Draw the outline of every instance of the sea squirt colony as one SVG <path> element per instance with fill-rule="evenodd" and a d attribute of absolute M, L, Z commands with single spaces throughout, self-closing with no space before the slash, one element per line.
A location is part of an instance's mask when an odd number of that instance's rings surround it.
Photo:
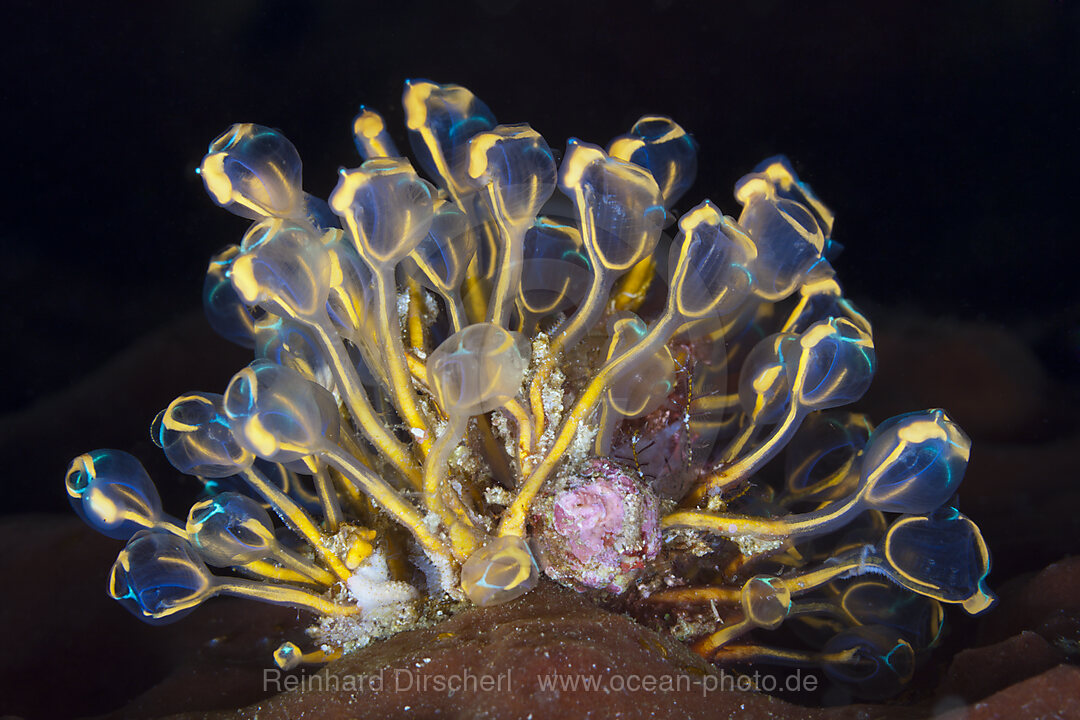
<path fill-rule="evenodd" d="M 436 620 L 457 607 L 507 602 L 533 589 L 541 573 L 675 634 L 714 663 L 816 664 L 866 697 L 884 697 L 900 689 L 941 634 L 944 602 L 978 614 L 994 602 L 985 584 L 990 558 L 977 526 L 956 509 L 954 497 L 968 461 L 970 440 L 942 409 L 913 412 L 872 425 L 865 416 L 839 409 L 867 391 L 876 365 L 870 322 L 842 294 L 833 269 L 832 215 L 782 156 L 768 160 L 736 183 L 737 221 L 708 200 L 679 214 L 673 208 L 697 175 L 696 143 L 669 117 L 646 116 L 604 148 L 571 138 L 561 160 L 527 124 L 499 125 L 486 105 L 461 86 L 409 81 L 403 98 L 410 145 L 426 181 L 397 150 L 378 113 L 363 107 L 353 125 L 363 165 L 343 171 L 327 202 L 303 192 L 298 151 L 278 130 L 237 124 L 213 142 L 198 171 L 216 203 L 254 222 L 241 241 L 212 258 L 204 289 L 204 306 L 215 330 L 256 352 L 221 393 L 189 392 L 175 399 L 153 422 L 151 434 L 176 470 L 202 479 L 206 492 L 182 521 L 165 514 L 153 483 L 137 459 L 119 450 L 98 449 L 72 460 L 65 483 L 75 510 L 96 530 L 127 542 L 111 571 L 108 593 L 148 623 L 176 620 L 213 595 L 236 595 L 309 610 L 319 618 L 309 631 L 318 649 L 306 653 L 289 641 L 274 654 L 281 667 L 329 660 L 377 637 Z"/>

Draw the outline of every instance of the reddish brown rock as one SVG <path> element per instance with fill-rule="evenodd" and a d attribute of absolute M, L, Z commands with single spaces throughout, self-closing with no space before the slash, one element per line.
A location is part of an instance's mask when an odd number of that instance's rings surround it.
<path fill-rule="evenodd" d="M 1067 665 L 1060 665 L 1040 675 L 1010 686 L 982 701 L 970 706 L 956 708 L 938 716 L 938 720 L 1031 720 L 1080 718 L 1080 669 Z"/>
<path fill-rule="evenodd" d="M 938 696 L 950 702 L 969 704 L 983 699 L 1004 687 L 1023 681 L 1058 665 L 1064 658 L 1064 654 L 1036 633 L 1026 631 L 1005 641 L 984 647 L 962 650 L 954 658 L 946 676 L 938 691 Z"/>
<path fill-rule="evenodd" d="M 1074 656 L 1080 651 L 1080 555 L 1052 564 L 1029 578 L 1015 580 L 1002 589 L 1000 605 L 983 622 L 979 635 L 979 644 L 999 641 L 1025 630 L 1035 631 L 1056 647 L 1067 647 L 1071 642 Z"/>
<path fill-rule="evenodd" d="M 599 609 L 579 595 L 544 580 L 535 591 L 502 606 L 469 609 L 432 628 L 403 633 L 335 662 L 304 680 L 305 689 L 288 692 L 235 712 L 178 717 L 285 719 L 311 715 L 323 718 L 447 717 L 538 718 L 618 717 L 623 718 L 824 718 L 901 716 L 884 708 L 850 707 L 828 711 L 799 707 L 762 694 L 722 687 L 720 673 L 681 645 L 624 617 Z M 274 670 L 267 677 L 286 686 Z"/>

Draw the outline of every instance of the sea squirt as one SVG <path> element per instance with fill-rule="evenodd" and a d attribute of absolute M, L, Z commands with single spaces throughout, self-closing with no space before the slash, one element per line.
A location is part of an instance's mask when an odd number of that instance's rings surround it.
<path fill-rule="evenodd" d="M 120 450 L 95 450 L 72 461 L 65 483 L 74 508 L 93 528 L 127 543 L 111 573 L 109 593 L 148 623 L 176 620 L 213 595 L 236 595 L 311 611 L 315 651 L 285 642 L 273 657 L 283 667 L 322 661 L 463 606 L 506 603 L 534 588 L 542 574 L 677 634 L 710 661 L 816 665 L 870 698 L 896 693 L 940 634 L 941 602 L 980 613 L 994 602 L 984 583 L 991 560 L 977 527 L 954 504 L 971 443 L 945 411 L 936 408 L 888 419 L 879 426 L 840 408 L 861 398 L 877 369 L 870 322 L 843 294 L 833 269 L 832 214 L 782 156 L 768 159 L 736 183 L 737 219 L 710 201 L 680 207 L 697 171 L 697 142 L 669 117 L 648 115 L 605 147 L 570 138 L 561 157 L 527 124 L 499 124 L 490 108 L 463 87 L 414 79 L 403 91 L 408 138 L 421 172 L 402 156 L 378 112 L 363 107 L 352 128 L 363 163 L 342 172 L 326 201 L 304 192 L 300 155 L 279 130 L 239 123 L 212 142 L 199 171 L 214 202 L 254 222 L 240 242 L 215 255 L 208 270 L 203 301 L 213 328 L 256 353 L 220 393 L 190 392 L 174 400 L 152 424 L 152 436 L 176 469 L 203 479 L 206 491 L 182 521 L 167 515 L 139 461 Z M 905 602 L 870 602 L 883 582 Z M 795 628 L 777 646 L 770 633 L 787 623 Z"/>

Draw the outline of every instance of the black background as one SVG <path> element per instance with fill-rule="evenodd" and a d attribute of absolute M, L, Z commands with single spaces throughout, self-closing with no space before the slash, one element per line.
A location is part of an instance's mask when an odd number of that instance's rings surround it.
<path fill-rule="evenodd" d="M 0 486 L 0 513 L 49 510 L 59 528 L 70 515 L 63 489 L 64 467 L 75 454 L 107 445 L 136 451 L 166 491 L 170 470 L 145 436 L 152 415 L 183 390 L 220 391 L 246 355 L 209 336 L 169 330 L 199 326 L 200 292 L 208 256 L 241 236 L 248 223 L 213 206 L 194 172 L 209 142 L 235 121 L 279 127 L 297 145 L 305 164 L 305 190 L 326 197 L 338 167 L 358 165 L 349 126 L 361 102 L 383 111 L 402 149 L 401 83 L 412 76 L 465 85 L 486 101 L 501 122 L 529 122 L 558 150 L 571 135 L 602 145 L 645 113 L 667 113 L 695 135 L 701 147 L 699 181 L 682 202 L 687 208 L 706 196 L 733 214 L 732 183 L 765 157 L 783 152 L 837 215 L 835 237 L 847 247 L 835 264 L 846 291 L 874 319 L 902 316 L 946 324 L 953 319 L 1003 330 L 1033 352 L 1059 388 L 1080 389 L 1080 303 L 1077 296 L 1076 207 L 1080 79 L 1080 3 L 1044 0 L 987 0 L 935 3 L 822 1 L 528 3 L 517 0 L 463 0 L 436 5 L 411 2 L 30 2 L 4 3 L 0 96 L 3 177 L 0 450 L 6 463 Z M 1077 551 L 1075 507 L 1039 493 L 1045 477 L 1026 473 L 1015 478 L 1016 514 L 978 518 L 996 555 L 993 583 Z M 75 548 L 37 559 L 31 531 L 6 556 L 40 568 L 48 580 L 16 577 L 12 608 L 33 605 L 43 628 L 18 620 L 37 655 L 11 663 L 37 679 L 35 659 L 103 658 L 92 628 L 64 629 L 66 569 Z M 67 714 L 114 708 L 167 672 L 153 662 L 155 637 L 115 608 L 131 656 L 97 668 L 135 678 L 106 696 L 71 697 Z M 1041 416 L 1024 435 L 1034 454 L 1075 432 L 1076 412 Z M 100 591 L 108 564 L 80 570 L 96 603 L 112 606 Z M 996 389 L 973 380 L 973 392 L 992 410 L 1000 402 Z M 977 439 L 973 457 L 1003 457 Z M 1066 463 L 1057 472 L 1058 489 L 1077 473 Z M 196 491 L 191 480 L 176 493 L 190 502 Z M 20 525 L 47 529 L 48 520 L 30 517 Z M 1062 511 L 1058 519 L 1042 515 L 1043 501 Z M 158 338 L 156 355 L 132 351 Z M 107 617 L 86 600 L 88 617 Z M 105 692 L 91 671 L 85 684 Z"/>

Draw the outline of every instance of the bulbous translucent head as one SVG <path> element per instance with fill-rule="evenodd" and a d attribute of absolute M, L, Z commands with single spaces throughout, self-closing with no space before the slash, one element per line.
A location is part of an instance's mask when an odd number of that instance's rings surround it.
<path fill-rule="evenodd" d="M 529 226 L 555 190 L 556 166 L 551 149 L 541 135 L 526 124 L 499 126 L 490 131 L 477 134 L 470 141 L 468 173 L 470 181 L 479 189 L 491 183 L 499 206 L 497 210 L 513 226 Z"/>
<path fill-rule="evenodd" d="M 263 360 L 257 360 L 232 377 L 224 397 L 224 408 L 234 435 L 241 446 L 258 456 L 274 462 L 290 462 L 315 453 L 327 442 L 333 442 L 339 430 L 339 417 L 336 402 L 327 390 L 305 379 L 294 371 Z"/>
<path fill-rule="evenodd" d="M 849 685 L 858 696 L 868 699 L 882 699 L 894 695 L 911 680 L 915 667 L 915 653 L 911 644 L 892 628 L 875 625 L 868 625 L 852 628 L 839 633 L 827 642 L 823 650 L 825 654 L 853 654 L 855 661 L 826 663 L 824 670 L 833 680 Z"/>
<path fill-rule="evenodd" d="M 277 543 L 271 519 L 260 504 L 248 496 L 233 492 L 225 492 L 193 505 L 188 514 L 186 529 L 191 543 L 208 563 L 220 567 L 239 565 L 264 558 L 271 554 Z"/>
<path fill-rule="evenodd" d="M 235 214 L 252 219 L 267 217 L 301 217 L 305 214 L 301 178 L 302 163 L 295 147 L 279 131 L 255 124 L 245 123 L 235 125 L 211 143 L 198 171 L 214 201 Z"/>
<path fill-rule="evenodd" d="M 773 185 L 766 177 L 749 176 L 736 185 L 736 198 L 744 206 L 737 222 L 751 237 L 757 250 L 757 256 L 753 265 L 756 292 L 765 299 L 774 302 L 785 298 L 797 289 L 813 266 L 821 260 L 824 247 L 824 236 L 814 217 L 807 208 L 793 201 L 777 197 Z"/>
<path fill-rule="evenodd" d="M 590 266 L 582 244 L 580 231 L 573 226 L 556 222 L 544 217 L 539 217 L 531 228 L 525 233 L 522 266 L 518 299 L 525 311 L 536 317 L 542 317 L 578 304 L 583 296 L 588 285 L 590 274 Z"/>
<path fill-rule="evenodd" d="M 744 362 L 739 379 L 738 391 L 741 406 L 755 423 L 768 424 L 777 421 L 786 412 L 791 399 L 791 374 L 789 370 L 796 365 L 799 355 L 798 337 L 788 333 L 781 333 L 764 338 L 755 345 Z"/>
<path fill-rule="evenodd" d="M 466 143 L 476 134 L 493 129 L 497 124 L 492 111 L 469 90 L 459 85 L 449 84 L 437 84 L 427 80 L 418 79 L 406 81 L 402 100 L 411 148 L 420 165 L 429 176 L 442 178 L 450 190 L 458 192 L 470 186 L 467 181 Z"/>
<path fill-rule="evenodd" d="M 254 317 L 251 310 L 243 303 L 233 287 L 230 275 L 232 263 L 240 252 L 239 245 L 231 244 L 213 256 L 209 264 L 204 282 L 202 299 L 205 314 L 212 328 L 219 334 L 234 343 L 249 348 L 254 348 Z"/>
<path fill-rule="evenodd" d="M 893 578 L 913 591 L 950 603 L 960 603 L 969 614 L 978 614 L 989 608 L 995 599 L 984 583 L 990 569 L 990 555 L 980 530 L 971 520 L 952 507 L 947 505 L 930 514 L 901 517 L 891 525 L 884 541 L 884 557 L 894 571 Z"/>
<path fill-rule="evenodd" d="M 100 449 L 76 457 L 69 465 L 64 481 L 70 502 L 77 513 L 90 527 L 111 538 L 127 539 L 139 530 L 156 524 L 162 516 L 162 504 L 156 488 L 143 466 L 134 456 L 120 450 Z"/>
<path fill-rule="evenodd" d="M 659 115 L 648 115 L 640 118 L 627 133 L 613 140 L 609 145 L 608 152 L 612 157 L 641 166 L 649 171 L 656 181 L 661 192 L 665 208 L 671 208 L 693 183 L 697 172 L 697 144 L 684 129 L 668 117 Z"/>
<path fill-rule="evenodd" d="M 653 252 L 660 235 L 666 215 L 658 186 L 650 173 L 637 165 L 609 157 L 598 147 L 571 138 L 561 166 L 558 180 L 560 189 L 575 202 L 582 220 L 582 235 L 591 259 L 596 265 L 594 272 L 605 270 L 617 273 L 624 272 Z"/>
<path fill-rule="evenodd" d="M 779 578 L 761 575 L 750 578 L 743 586 L 741 593 L 741 602 L 746 618 L 756 626 L 765 629 L 774 629 L 780 626 L 786 618 L 791 608 L 791 595 L 789 587 Z"/>
<path fill-rule="evenodd" d="M 230 272 L 233 287 L 244 302 L 259 306 L 276 315 L 296 317 L 312 317 L 324 312 L 331 281 L 331 266 L 326 250 L 308 226 L 271 217 L 258 223 L 248 230 L 241 243 L 241 253 L 234 259 Z"/>
<path fill-rule="evenodd" d="M 775 194 L 778 198 L 794 201 L 810 210 L 826 238 L 831 237 L 834 221 L 834 215 L 830 209 L 823 204 L 807 183 L 801 181 L 796 173 L 790 160 L 785 155 L 778 155 L 766 159 L 756 166 L 753 173 L 743 178 L 736 186 L 736 195 L 740 194 L 741 187 L 751 180 L 759 177 L 763 178 L 772 185 Z"/>
<path fill-rule="evenodd" d="M 669 306 L 685 318 L 692 319 L 725 315 L 737 310 L 749 294 L 753 281 L 750 265 L 756 255 L 756 251 L 750 239 L 731 218 L 726 217 L 708 200 L 682 216 L 679 223 L 680 233 L 672 245 L 669 263 L 671 270 Z"/>
<path fill-rule="evenodd" d="M 673 390 L 675 382 L 675 364 L 669 348 L 664 344 L 657 352 L 635 362 L 611 382 L 607 391 L 607 399 L 612 409 L 624 417 L 635 418 L 647 415 L 660 406 Z M 621 354 L 642 340 L 647 333 L 647 327 L 643 320 L 631 313 L 627 312 L 612 322 L 610 330 L 611 338 L 607 357 L 609 361 Z"/>
<path fill-rule="evenodd" d="M 433 220 L 435 191 L 431 185 L 417 176 L 409 162 L 403 158 L 376 158 L 363 163 L 360 168 L 351 170 L 341 169 L 338 183 L 329 200 L 331 209 L 342 218 L 350 232 L 361 256 L 375 268 L 392 266 L 410 254 L 429 231 Z"/>
<path fill-rule="evenodd" d="M 213 579 L 205 564 L 187 541 L 161 530 L 143 530 L 133 536 L 121 552 L 112 568 L 108 583 L 108 593 L 136 616 L 151 624 L 165 624 L 179 619 L 193 610 L 198 604 L 211 595 Z"/>
<path fill-rule="evenodd" d="M 534 588 L 539 578 L 539 569 L 528 545 L 522 537 L 509 535 L 494 538 L 468 558 L 461 568 L 461 587 L 470 601 L 479 606 L 497 605 L 517 598 Z"/>
<path fill-rule="evenodd" d="M 970 454 L 970 440 L 941 408 L 899 415 L 885 421 L 876 428 L 864 449 L 861 470 L 865 503 L 881 511 L 917 514 L 929 513 L 949 500 L 957 490 L 962 480 Z"/>
<path fill-rule="evenodd" d="M 287 642 L 282 644 L 274 650 L 273 657 L 276 665 L 282 670 L 289 671 L 300 666 L 303 662 L 302 657 L 303 653 L 299 646 L 291 642 Z"/>
<path fill-rule="evenodd" d="M 385 120 L 376 112 L 362 105 L 358 114 L 353 121 L 354 141 L 358 152 L 364 160 L 380 157 L 401 157 L 394 142 L 386 128 Z"/>
<path fill-rule="evenodd" d="M 191 392 L 178 397 L 156 417 L 151 426 L 151 438 L 164 452 L 170 463 L 183 473 L 208 478 L 225 478 L 245 470 L 254 462 L 254 455 L 238 443 L 232 432 L 229 419 L 224 415 L 223 395 L 213 393 Z"/>
<path fill-rule="evenodd" d="M 331 368 L 319 345 L 318 339 L 310 326 L 288 318 L 268 315 L 256 323 L 256 356 L 295 370 L 307 379 L 320 385 L 329 390 L 334 389 L 334 381 Z"/>
<path fill-rule="evenodd" d="M 466 417 L 486 413 L 503 405 L 517 394 L 529 362 L 528 341 L 519 333 L 512 333 L 493 323 L 479 323 L 468 326 L 450 337 L 431 353 L 426 364 L 428 381 L 442 409 L 450 416 Z"/>
<path fill-rule="evenodd" d="M 327 252 L 330 264 L 330 291 L 327 301 L 326 308 L 332 322 L 349 331 L 356 330 L 365 324 L 364 316 L 367 309 L 373 306 L 375 287 L 374 277 L 371 269 L 360 256 L 351 240 L 346 239 L 341 230 L 325 233 L 322 239 L 322 243 Z"/>
<path fill-rule="evenodd" d="M 871 336 L 846 318 L 829 318 L 813 324 L 799 336 L 801 354 L 797 369 L 789 367 L 789 372 L 803 372 L 803 380 L 798 391 L 798 402 L 805 407 L 815 409 L 826 409 L 849 404 L 859 399 L 869 389 L 876 367 L 876 354 Z"/>
<path fill-rule="evenodd" d="M 411 256 L 423 274 L 427 284 L 434 289 L 446 293 L 457 292 L 464 280 L 468 266 L 476 252 L 475 234 L 468 232 L 466 216 L 452 203 L 443 203 L 435 212 L 430 229 L 417 246 Z"/>
<path fill-rule="evenodd" d="M 884 580 L 870 579 L 855 582 L 847 586 L 840 599 L 841 610 L 859 625 L 881 625 L 891 628 L 910 640 L 914 650 L 923 650 L 937 644 L 944 624 L 944 613 L 941 603 L 935 599 L 922 594 L 908 592 L 906 588 Z"/>
<path fill-rule="evenodd" d="M 786 488 L 789 493 L 799 493 L 802 500 L 817 499 L 833 499 L 847 493 L 851 488 L 841 483 L 826 485 L 827 481 L 838 472 L 851 467 L 868 440 L 871 427 L 865 415 L 835 410 L 813 413 L 809 415 L 785 450 L 785 466 Z"/>

